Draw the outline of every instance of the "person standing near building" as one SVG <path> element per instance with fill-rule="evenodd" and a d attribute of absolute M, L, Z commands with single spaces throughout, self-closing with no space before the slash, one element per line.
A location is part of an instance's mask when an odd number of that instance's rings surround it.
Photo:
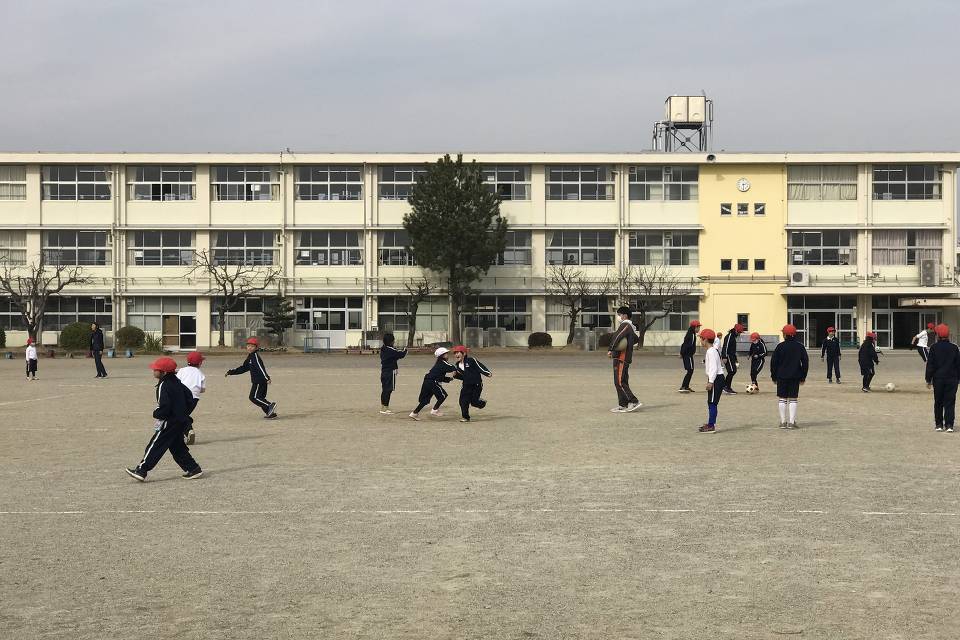
<path fill-rule="evenodd" d="M 707 396 L 708 421 L 697 430 L 701 433 L 712 433 L 716 431 L 716 423 L 718 415 L 718 405 L 723 393 L 725 385 L 721 356 L 717 344 L 715 331 L 708 329 L 703 329 L 700 333 L 701 343 L 705 350 L 705 368 L 707 380 L 706 388 Z"/>
<path fill-rule="evenodd" d="M 194 444 L 195 440 L 195 434 L 193 426 L 192 414 L 198 404 L 201 394 L 205 392 L 205 375 L 201 369 L 202 364 L 205 358 L 199 351 L 192 351 L 187 356 L 187 367 L 180 368 L 177 373 L 177 377 L 192 394 L 192 399 L 189 409 L 189 413 L 191 417 L 190 423 L 185 433 L 185 440 L 187 444 Z"/>
<path fill-rule="evenodd" d="M 249 371 L 251 379 L 251 390 L 249 396 L 250 401 L 262 410 L 266 419 L 275 419 L 279 417 L 275 411 L 277 404 L 266 399 L 267 387 L 271 382 L 271 378 L 267 373 L 262 359 L 259 354 L 259 342 L 257 338 L 251 336 L 246 343 L 247 357 L 241 366 L 227 371 L 224 376 L 239 375 Z"/>
<path fill-rule="evenodd" d="M 750 336 L 751 344 L 749 354 L 751 366 L 750 373 L 751 379 L 751 383 L 756 391 L 759 391 L 758 377 L 765 364 L 765 359 L 768 353 L 766 345 L 764 341 L 758 332 L 753 332 Z"/>
<path fill-rule="evenodd" d="M 96 378 L 107 378 L 107 372 L 102 362 L 102 353 L 104 349 L 104 334 L 98 323 L 95 322 L 91 324 L 90 350 L 95 362 L 97 373 Z"/>
<path fill-rule="evenodd" d="M 777 386 L 778 407 L 781 429 L 798 429 L 797 420 L 799 389 L 805 382 L 808 373 L 809 363 L 807 351 L 801 342 L 795 339 L 797 331 L 794 325 L 788 324 L 782 328 L 783 341 L 776 346 L 771 361 L 771 379 Z"/>
<path fill-rule="evenodd" d="M 954 429 L 956 396 L 960 377 L 960 348 L 949 340 L 949 327 L 941 323 L 934 328 L 938 339 L 929 350 L 925 375 L 927 386 L 934 390 L 934 409 L 935 431 L 953 433 Z"/>
<path fill-rule="evenodd" d="M 462 385 L 459 401 L 462 416 L 460 422 L 470 423 L 469 409 L 471 406 L 481 409 L 485 408 L 487 402 L 481 398 L 483 387 L 483 377 L 492 377 L 492 372 L 481 362 L 475 358 L 468 356 L 468 350 L 465 346 L 457 345 L 452 350 L 457 360 L 455 377 L 461 379 Z"/>
<path fill-rule="evenodd" d="M 683 393 L 692 393 L 693 391 L 690 387 L 690 382 L 694 373 L 694 358 L 696 353 L 697 343 L 697 335 L 700 330 L 701 324 L 699 320 L 692 320 L 685 335 L 680 348 L 680 356 L 685 370 L 685 374 L 678 392 Z"/>
<path fill-rule="evenodd" d="M 642 406 L 630 388 L 629 383 L 629 369 L 632 362 L 632 354 L 637 340 L 637 336 L 635 328 L 631 321 L 632 313 L 629 307 L 622 306 L 617 309 L 619 324 L 610 341 L 610 349 L 607 354 L 613 361 L 614 383 L 618 398 L 618 406 L 612 409 L 611 412 L 618 413 L 635 411 Z"/>
<path fill-rule="evenodd" d="M 828 327 L 827 332 L 827 336 L 822 345 L 821 350 L 821 362 L 826 358 L 827 368 L 828 383 L 833 383 L 833 378 L 835 374 L 837 384 L 841 384 L 840 362 L 841 356 L 841 347 L 834 327 Z"/>
<path fill-rule="evenodd" d="M 858 360 L 863 378 L 862 387 L 862 392 L 871 392 L 870 384 L 875 374 L 875 365 L 879 363 L 879 357 L 875 342 L 876 338 L 876 334 L 872 332 L 868 332 L 859 349 L 858 356 Z"/>
<path fill-rule="evenodd" d="M 744 331 L 744 327 L 738 323 L 723 337 L 721 351 L 721 356 L 725 371 L 725 392 L 731 394 L 737 394 L 732 385 L 733 379 L 737 372 L 738 368 L 737 347 L 738 337 Z"/>
<path fill-rule="evenodd" d="M 393 413 L 389 408 L 390 399 L 393 392 L 396 388 L 396 381 L 398 370 L 398 361 L 407 355 L 407 349 L 402 350 L 394 348 L 395 338 L 393 333 L 388 333 L 383 336 L 383 345 L 380 350 L 381 372 L 381 405 L 380 414 L 388 415 Z"/>
<path fill-rule="evenodd" d="M 923 362 L 927 362 L 930 350 L 931 341 L 936 341 L 937 337 L 935 333 L 935 325 L 932 323 L 928 323 L 926 329 L 917 334 L 913 339 L 911 344 L 916 348 L 919 355 Z"/>
<path fill-rule="evenodd" d="M 28 381 L 36 380 L 38 365 L 38 354 L 33 339 L 28 337 L 25 352 L 26 377 Z"/>

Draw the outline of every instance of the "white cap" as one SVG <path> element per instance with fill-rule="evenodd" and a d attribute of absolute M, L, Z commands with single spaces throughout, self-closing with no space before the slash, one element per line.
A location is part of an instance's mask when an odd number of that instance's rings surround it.
<path fill-rule="evenodd" d="M 442 347 L 436 349 L 434 353 L 435 357 L 439 357 L 449 352 L 449 349 Z"/>

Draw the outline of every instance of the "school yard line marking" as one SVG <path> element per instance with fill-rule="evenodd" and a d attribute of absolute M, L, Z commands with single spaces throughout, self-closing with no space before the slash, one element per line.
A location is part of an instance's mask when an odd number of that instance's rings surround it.
<path fill-rule="evenodd" d="M 63 394 L 65 395 L 60 395 L 43 397 L 3 402 L 0 402 L 0 406 L 4 406 L 13 404 L 30 403 L 47 400 L 57 399 L 79 395 L 82 394 Z"/>
<path fill-rule="evenodd" d="M 704 514 L 712 515 L 727 514 L 802 515 L 881 516 L 910 516 L 959 517 L 959 512 L 894 512 L 860 511 L 793 510 L 771 511 L 733 509 L 721 510 L 671 509 L 591 508 L 559 509 L 542 508 L 538 509 L 374 509 L 309 510 L 107 510 L 21 511 L 0 511 L 0 516 L 33 515 L 127 515 L 147 514 L 168 515 L 219 515 L 223 516 L 240 515 L 440 515 L 463 514 L 503 514 L 508 515 L 550 513 L 565 514 L 590 513 Z"/>

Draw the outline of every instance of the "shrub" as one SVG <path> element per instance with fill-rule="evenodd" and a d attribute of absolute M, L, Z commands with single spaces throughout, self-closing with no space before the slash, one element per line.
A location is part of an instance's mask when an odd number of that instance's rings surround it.
<path fill-rule="evenodd" d="M 138 349 L 144 346 L 145 338 L 145 334 L 143 330 L 137 327 L 127 326 L 117 330 L 114 337 L 115 345 L 116 349 Z"/>
<path fill-rule="evenodd" d="M 164 350 L 163 342 L 161 337 L 151 334 L 145 334 L 144 339 L 143 350 L 148 353 L 162 353 Z"/>
<path fill-rule="evenodd" d="M 533 348 L 552 347 L 552 337 L 549 333 L 541 332 L 533 332 L 528 337 L 528 347 Z"/>
<path fill-rule="evenodd" d="M 598 348 L 602 347 L 609 348 L 613 334 L 608 332 L 598 336 L 597 342 Z"/>
<path fill-rule="evenodd" d="M 66 326 L 61 330 L 59 338 L 59 343 L 62 348 L 72 351 L 89 351 L 90 343 L 92 332 L 88 323 L 75 322 Z"/>
<path fill-rule="evenodd" d="M 6 347 L 6 335 L 4 330 L 1 326 L 0 329 L 0 348 L 5 347 Z"/>

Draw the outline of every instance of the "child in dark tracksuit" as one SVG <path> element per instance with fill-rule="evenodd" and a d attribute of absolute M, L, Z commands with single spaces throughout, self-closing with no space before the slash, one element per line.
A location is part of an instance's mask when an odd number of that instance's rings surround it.
<path fill-rule="evenodd" d="M 771 378 L 777 386 L 778 406 L 781 429 L 798 429 L 797 421 L 798 399 L 800 386 L 804 384 L 808 373 L 809 364 L 807 350 L 796 338 L 797 331 L 794 325 L 788 324 L 783 327 L 782 332 L 784 339 L 775 349 L 771 361 Z"/>
<path fill-rule="evenodd" d="M 875 374 L 875 365 L 879 363 L 879 358 L 875 343 L 876 334 L 869 331 L 859 349 L 858 356 L 858 360 L 863 378 L 862 387 L 862 392 L 871 392 L 870 384 Z"/>
<path fill-rule="evenodd" d="M 451 381 L 456 372 L 456 367 L 448 361 L 448 349 L 440 347 L 434 353 L 436 359 L 434 365 L 425 376 L 422 384 L 417 406 L 408 416 L 415 420 L 419 420 L 419 412 L 430 402 L 432 398 L 436 398 L 436 402 L 430 412 L 431 416 L 439 417 L 443 415 L 439 410 L 448 395 L 441 385 Z"/>
<path fill-rule="evenodd" d="M 750 337 L 751 343 L 749 354 L 751 363 L 750 375 L 752 384 L 757 391 L 759 391 L 758 377 L 764 366 L 768 351 L 764 342 L 759 333 L 753 332 Z"/>
<path fill-rule="evenodd" d="M 821 360 L 826 359 L 827 367 L 828 383 L 833 383 L 833 378 L 835 374 L 837 384 L 841 384 L 841 375 L 839 366 L 841 357 L 841 352 L 840 343 L 832 326 L 827 329 L 828 334 L 822 345 L 821 352 Z"/>
<path fill-rule="evenodd" d="M 697 337 L 701 324 L 698 320 L 692 320 L 681 345 L 680 350 L 680 356 L 685 370 L 685 374 L 678 392 L 685 393 L 691 393 L 694 391 L 689 387 L 694 371 L 694 359 L 697 347 L 696 343 Z"/>
<path fill-rule="evenodd" d="M 394 347 L 395 339 L 394 334 L 384 334 L 383 339 L 383 345 L 380 350 L 381 372 L 381 406 L 380 413 L 385 415 L 394 413 L 389 409 L 390 397 L 396 386 L 396 380 L 398 369 L 398 361 L 407 355 L 407 349 L 399 350 Z"/>
<path fill-rule="evenodd" d="M 725 392 L 729 394 L 735 394 L 737 393 L 732 386 L 733 379 L 738 370 L 737 345 L 739 335 L 744 331 L 744 327 L 738 323 L 723 337 L 720 351 L 721 357 L 725 370 Z"/>
<path fill-rule="evenodd" d="M 191 424 L 190 413 L 192 409 L 192 393 L 176 376 L 176 362 L 170 357 L 160 357 L 150 366 L 158 383 L 156 388 L 157 406 L 152 415 L 155 420 L 155 431 L 145 450 L 144 457 L 135 468 L 125 468 L 128 475 L 141 482 L 145 482 L 149 471 L 153 469 L 167 450 L 184 472 L 182 476 L 187 479 L 194 479 L 202 476 L 202 470 L 190 453 L 184 439 L 184 434 Z"/>
<path fill-rule="evenodd" d="M 455 377 L 462 380 L 462 386 L 459 401 L 462 416 L 459 422 L 470 422 L 469 407 L 471 406 L 482 409 L 487 405 L 486 401 L 481 398 L 483 387 L 482 376 L 492 377 L 492 373 L 483 363 L 467 355 L 468 351 L 466 347 L 458 345 L 452 349 L 457 360 Z"/>
<path fill-rule="evenodd" d="M 928 387 L 932 386 L 934 393 L 934 405 L 935 431 L 953 433 L 954 429 L 956 396 L 960 377 L 960 348 L 949 340 L 949 326 L 941 324 L 934 327 L 938 339 L 928 351 L 925 377 Z"/>
<path fill-rule="evenodd" d="M 271 383 L 271 378 L 267 373 L 261 357 L 258 352 L 259 343 L 257 338 L 249 338 L 246 343 L 247 357 L 241 366 L 227 371 L 224 376 L 238 375 L 249 372 L 251 379 L 251 390 L 249 396 L 250 401 L 262 410 L 266 419 L 275 419 L 279 417 L 275 410 L 277 404 L 266 399 L 267 385 Z"/>

